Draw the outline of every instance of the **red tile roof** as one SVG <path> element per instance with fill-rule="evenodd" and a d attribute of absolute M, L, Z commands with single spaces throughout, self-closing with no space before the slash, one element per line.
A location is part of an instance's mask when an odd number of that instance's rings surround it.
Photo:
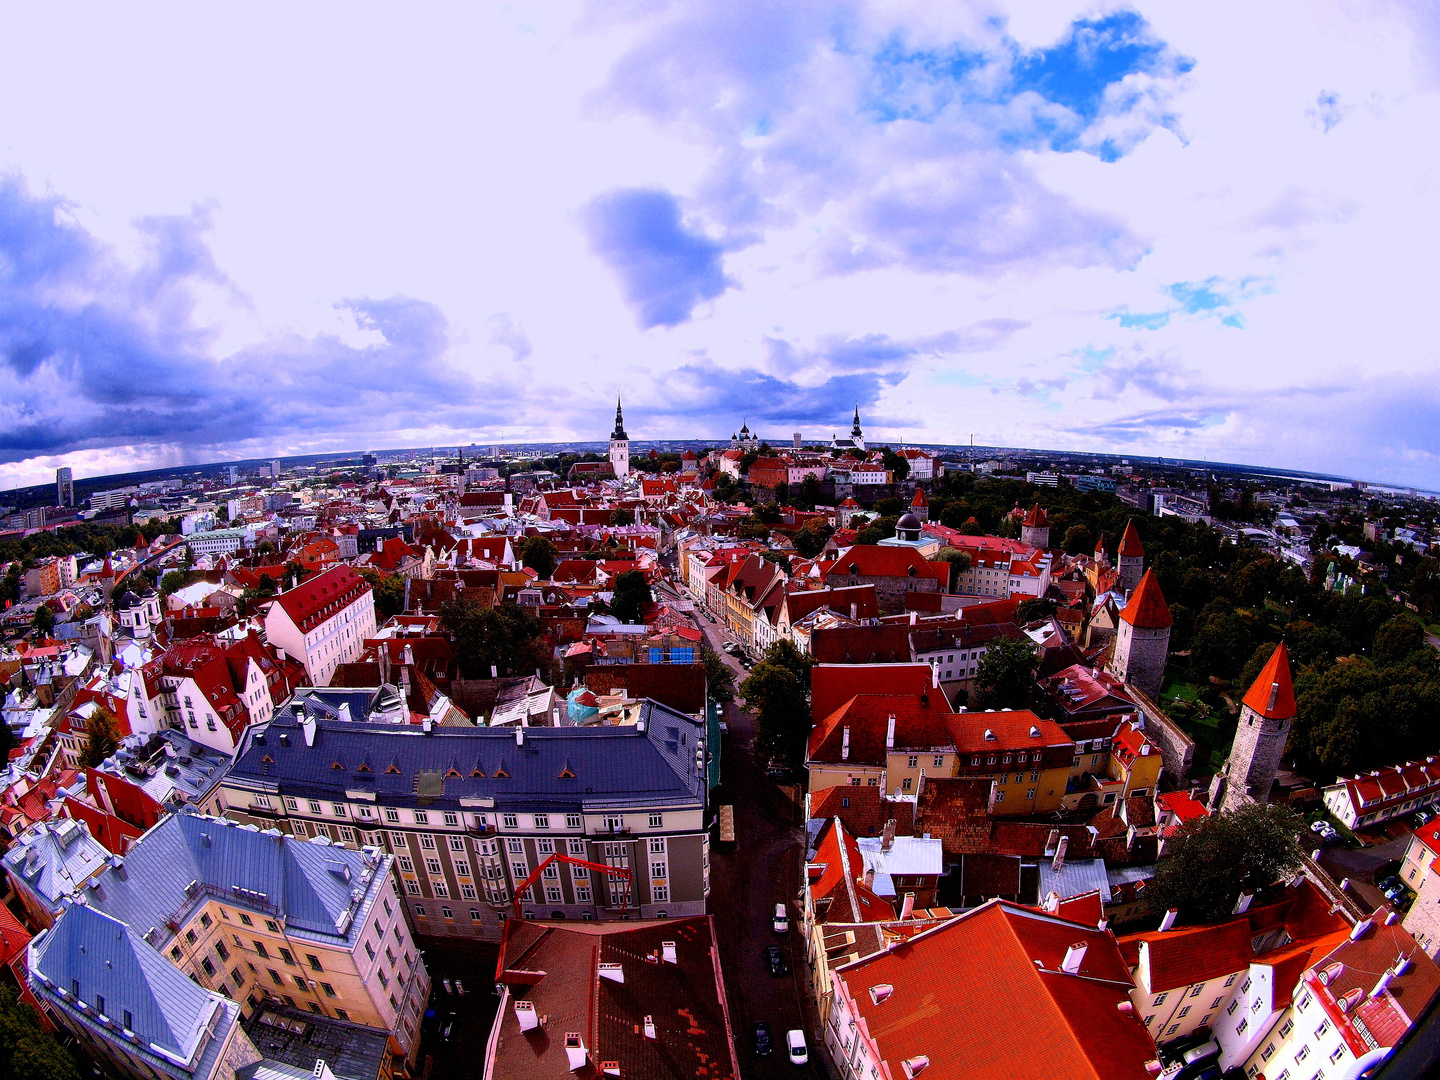
<path fill-rule="evenodd" d="M 301 632 L 307 632 L 331 617 L 335 612 L 357 600 L 371 590 L 371 586 L 348 566 L 339 566 L 307 579 L 297 587 L 277 595 L 275 600 Z"/>
<path fill-rule="evenodd" d="M 1286 645 L 1282 641 L 1275 649 L 1265 667 L 1245 695 L 1244 703 L 1263 717 L 1271 719 L 1288 719 L 1296 716 L 1296 706 Z"/>
<path fill-rule="evenodd" d="M 826 825 L 816 848 L 815 859 L 808 865 L 821 868 L 819 874 L 810 879 L 810 892 L 816 907 L 816 922 L 872 922 L 893 920 L 896 916 L 894 906 L 879 896 L 864 880 L 865 869 L 863 857 L 857 841 L 844 827 L 842 823 L 832 819 Z"/>
<path fill-rule="evenodd" d="M 879 954 L 840 967 L 836 971 L 889 1069 L 897 1079 L 905 1074 L 900 1062 L 922 1055 L 928 1058 L 924 1080 L 1007 1080 L 1041 1076 L 1082 1080 L 1148 1080 L 1146 1063 L 1156 1058 L 1155 1046 L 1138 1016 L 1119 1010 L 1128 1000 L 1131 978 L 1111 935 L 1090 927 L 996 900 Z M 1070 946 L 1086 946 L 1075 975 L 1060 970 Z M 877 1004 L 868 990 L 882 983 L 894 989 Z"/>
<path fill-rule="evenodd" d="M 896 719 L 894 748 L 930 748 L 952 746 L 952 737 L 945 724 L 952 714 L 944 695 L 937 691 L 927 694 L 858 695 L 819 722 L 811 732 L 807 754 L 812 761 L 841 763 L 845 729 L 849 728 L 849 753 L 843 760 L 858 765 L 883 766 L 886 760 L 886 740 L 890 716 Z"/>
<path fill-rule="evenodd" d="M 903 578 L 910 577 L 936 579 L 948 587 L 950 564 L 928 561 L 913 548 L 892 546 L 866 545 L 853 545 L 841 551 L 826 575 Z"/>
<path fill-rule="evenodd" d="M 816 664 L 811 670 L 811 703 L 812 723 L 818 723 L 858 694 L 877 695 L 897 694 L 918 695 L 933 690 L 933 672 L 928 664 Z"/>
<path fill-rule="evenodd" d="M 847 786 L 828 788 L 812 799 L 810 814 L 812 819 L 840 819 L 849 833 L 855 836 L 874 836 L 882 833 L 887 822 L 893 818 L 896 822 L 896 835 L 904 836 L 913 835 L 914 802 L 905 800 L 884 798 L 878 786 Z"/>
<path fill-rule="evenodd" d="M 1173 626 L 1173 621 L 1157 580 L 1152 570 L 1147 570 L 1119 618 L 1135 627 L 1147 629 L 1159 629 Z"/>
<path fill-rule="evenodd" d="M 1129 558 L 1143 558 L 1145 553 L 1132 518 L 1127 523 L 1118 550 L 1118 556 Z"/>
<path fill-rule="evenodd" d="M 1028 527 L 1041 527 L 1046 525 L 1048 520 L 1044 510 L 1037 502 L 1026 515 L 1024 519 L 1023 524 Z"/>
<path fill-rule="evenodd" d="M 954 714 L 946 722 L 957 752 L 964 754 L 1023 748 L 1030 749 L 1054 746 L 1072 746 L 1074 741 L 1053 721 L 1042 719 L 1030 710 L 1008 710 L 996 712 Z M 993 738 L 986 738 L 986 732 L 993 733 Z"/>
<path fill-rule="evenodd" d="M 1241 917 L 1223 923 L 1127 935 L 1125 941 L 1140 944 L 1137 983 L 1147 983 L 1152 994 L 1213 979 L 1246 969 L 1254 954 L 1251 945 L 1251 929 L 1247 919 Z"/>

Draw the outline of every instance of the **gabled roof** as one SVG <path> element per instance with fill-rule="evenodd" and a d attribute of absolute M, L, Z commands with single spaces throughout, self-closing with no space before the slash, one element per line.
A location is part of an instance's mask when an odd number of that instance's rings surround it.
<path fill-rule="evenodd" d="M 32 972 L 70 995 L 78 982 L 79 999 L 95 1011 L 99 997 L 104 999 L 105 1015 L 121 1022 L 128 1012 L 132 1031 L 167 1054 L 189 1063 L 196 1055 L 216 1012 L 223 1010 L 222 998 L 194 983 L 122 921 L 84 904 L 70 904 L 45 936 L 34 945 Z"/>
<path fill-rule="evenodd" d="M 928 664 L 826 664 L 815 664 L 811 671 L 811 707 L 812 723 L 821 721 L 858 694 L 877 695 L 897 694 L 916 695 L 933 692 L 933 672 Z"/>
<path fill-rule="evenodd" d="M 1134 942 L 1138 949 L 1137 981 L 1148 986 L 1151 994 L 1166 991 L 1245 970 L 1254 955 L 1251 945 L 1251 929 L 1247 919 L 1240 917 L 1223 923 L 1126 935 L 1125 942 Z"/>
<path fill-rule="evenodd" d="M 276 595 L 275 602 L 302 632 L 308 632 L 341 608 L 349 605 L 371 590 L 371 586 L 349 566 L 338 566 L 303 581 L 298 587 Z"/>
<path fill-rule="evenodd" d="M 881 835 L 888 820 L 896 820 L 896 835 L 912 835 L 915 803 L 907 800 L 886 798 L 878 786 L 846 786 L 830 787 L 812 798 L 810 811 L 811 819 L 839 819 L 850 834 L 857 837 Z"/>
<path fill-rule="evenodd" d="M 1117 555 L 1126 558 L 1143 558 L 1145 553 L 1133 520 L 1129 519 L 1121 539 Z"/>
<path fill-rule="evenodd" d="M 826 575 L 905 578 L 910 577 L 935 579 L 948 584 L 950 570 L 949 563 L 929 562 L 913 548 L 875 545 L 853 545 L 839 552 L 835 562 L 829 569 Z"/>
<path fill-rule="evenodd" d="M 1286 647 L 1283 640 L 1275 649 L 1266 665 L 1243 698 L 1244 704 L 1267 719 L 1288 719 L 1294 717 L 1297 711 Z"/>
<path fill-rule="evenodd" d="M 1133 984 L 1110 933 L 1002 901 L 993 901 L 895 947 L 835 969 L 894 1077 L 904 1076 L 901 1062 L 923 1055 L 929 1062 L 921 1075 L 927 1080 L 1009 1080 L 1040 1075 L 1078 1080 L 1148 1080 L 1147 1062 L 1155 1060 L 1156 1048 L 1139 1017 L 1120 1011 Z M 1060 971 L 1072 945 L 1085 946 L 1076 975 Z M 881 985 L 892 988 L 877 1002 L 869 990 Z"/>
<path fill-rule="evenodd" d="M 886 741 L 890 716 L 895 718 L 894 748 L 951 749 L 952 737 L 945 722 L 953 715 L 944 695 L 936 691 L 928 694 L 858 695 L 818 723 L 812 730 L 808 744 L 808 758 L 813 761 L 873 766 L 885 765 L 887 750 Z M 844 756 L 845 732 L 849 730 L 848 755 Z"/>
<path fill-rule="evenodd" d="M 828 820 L 816 848 L 815 857 L 810 866 L 819 868 L 819 874 L 811 877 L 810 888 L 812 898 L 817 902 L 826 901 L 823 912 L 817 912 L 816 922 L 871 922 L 893 920 L 896 914 L 892 904 L 878 895 L 871 886 L 865 883 L 865 860 L 857 840 L 845 829 L 841 819 Z"/>
<path fill-rule="evenodd" d="M 1127 605 L 1120 614 L 1120 618 L 1134 627 L 1148 629 L 1159 629 L 1173 626 L 1173 621 L 1153 570 L 1147 570 Z"/>

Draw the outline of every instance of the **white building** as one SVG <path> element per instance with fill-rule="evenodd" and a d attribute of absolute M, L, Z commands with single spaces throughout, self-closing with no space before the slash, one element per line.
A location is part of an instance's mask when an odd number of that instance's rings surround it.
<path fill-rule="evenodd" d="M 304 664 L 314 685 L 328 685 L 337 664 L 354 662 L 362 652 L 365 639 L 373 635 L 376 629 L 373 589 L 349 566 L 339 566 L 308 579 L 297 587 L 277 595 L 264 616 L 267 642 Z"/>
<path fill-rule="evenodd" d="M 252 545 L 256 542 L 253 528 L 231 528 L 192 533 L 186 542 L 189 549 L 196 556 L 206 555 L 227 554 Z"/>

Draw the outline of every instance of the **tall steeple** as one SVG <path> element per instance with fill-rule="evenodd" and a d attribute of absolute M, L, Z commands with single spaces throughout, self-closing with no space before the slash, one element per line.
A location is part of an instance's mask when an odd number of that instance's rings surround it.
<path fill-rule="evenodd" d="M 609 456 L 615 477 L 621 480 L 625 479 L 630 470 L 629 457 L 629 439 L 624 427 L 620 396 L 617 393 L 617 405 L 614 429 L 611 434 L 609 446 Z"/>
<path fill-rule="evenodd" d="M 859 414 L 858 413 L 858 402 L 855 407 L 852 431 L 852 436 L 858 439 L 862 436 Z"/>
<path fill-rule="evenodd" d="M 623 415 L 620 396 L 617 393 L 617 405 L 614 429 L 611 435 L 611 440 L 621 439 L 628 440 L 628 436 L 624 430 Z"/>

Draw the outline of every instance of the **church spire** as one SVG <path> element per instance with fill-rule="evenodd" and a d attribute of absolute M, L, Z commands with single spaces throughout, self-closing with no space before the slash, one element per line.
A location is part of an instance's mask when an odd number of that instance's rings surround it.
<path fill-rule="evenodd" d="M 617 393 L 617 405 L 614 429 L 611 436 L 612 440 L 620 440 L 629 439 L 624 429 L 623 416 L 620 395 Z"/>
<path fill-rule="evenodd" d="M 852 436 L 859 438 L 862 434 L 860 424 L 860 420 L 858 412 L 858 402 L 855 407 L 852 432 Z"/>

